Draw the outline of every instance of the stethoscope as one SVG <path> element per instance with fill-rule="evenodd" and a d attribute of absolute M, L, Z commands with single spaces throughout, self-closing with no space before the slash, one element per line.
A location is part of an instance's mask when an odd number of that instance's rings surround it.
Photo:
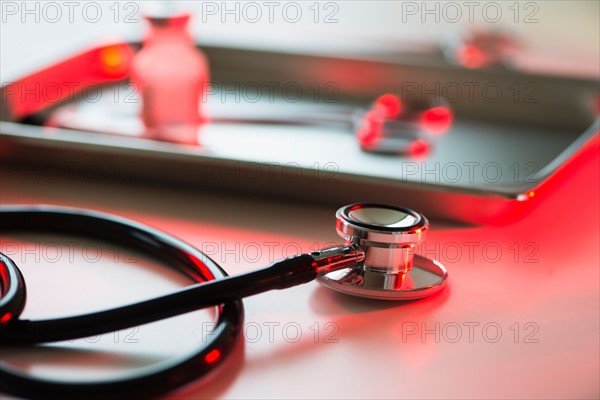
<path fill-rule="evenodd" d="M 444 289 L 447 279 L 446 269 L 438 262 L 415 254 L 415 250 L 425 239 L 430 224 L 423 215 L 405 208 L 376 204 L 355 204 L 340 208 L 336 214 L 336 230 L 345 240 L 346 244 L 306 254 L 301 254 L 278 261 L 262 269 L 231 277 L 206 255 L 185 242 L 150 227 L 119 217 L 87 210 L 49 206 L 7 206 L 0 209 L 0 226 L 2 232 L 17 231 L 49 232 L 78 235 L 118 244 L 144 253 L 186 274 L 198 283 L 161 297 L 109 310 L 70 317 L 46 320 L 28 320 L 19 318 L 26 301 L 26 288 L 24 279 L 16 264 L 0 252 L 0 282 L 2 293 L 0 300 L 0 342 L 2 346 L 23 345 L 67 340 L 92 336 L 136 326 L 217 305 L 218 315 L 214 333 L 190 353 L 175 360 L 152 366 L 118 379 L 95 382 L 63 382 L 41 379 L 17 370 L 0 361 L 0 391 L 27 398 L 142 398 L 158 396 L 199 378 L 221 364 L 231 352 L 242 332 L 243 310 L 241 298 L 275 289 L 283 289 L 315 280 L 339 292 L 366 298 L 390 300 L 412 300 L 427 297 Z"/>

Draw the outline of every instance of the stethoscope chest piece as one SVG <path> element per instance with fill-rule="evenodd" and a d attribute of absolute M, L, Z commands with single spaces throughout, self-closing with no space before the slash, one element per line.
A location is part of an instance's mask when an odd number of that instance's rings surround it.
<path fill-rule="evenodd" d="M 361 297 L 388 300 L 411 300 L 423 298 L 438 292 L 445 287 L 448 274 L 442 263 L 414 254 L 423 242 L 429 228 L 429 222 L 423 215 L 408 209 L 380 204 L 355 204 L 340 208 L 336 214 L 337 221 L 336 226 L 338 234 L 344 238 L 348 244 L 357 244 L 364 250 L 365 256 L 364 262 L 358 266 L 331 272 L 316 278 L 321 284 L 340 292 Z"/>

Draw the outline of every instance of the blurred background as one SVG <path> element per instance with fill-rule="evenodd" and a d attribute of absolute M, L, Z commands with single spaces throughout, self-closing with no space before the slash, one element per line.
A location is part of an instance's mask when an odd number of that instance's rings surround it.
<path fill-rule="evenodd" d="M 539 1 L 459 2 L 443 0 L 439 1 L 314 1 L 290 2 L 282 1 L 270 2 L 210 1 L 197 1 L 171 2 L 170 8 L 193 11 L 195 15 L 190 28 L 199 43 L 292 51 L 310 51 L 318 53 L 397 52 L 422 49 L 437 45 L 452 34 L 471 29 L 503 29 L 514 33 L 522 43 L 524 50 L 515 55 L 515 63 L 522 69 L 569 76 L 598 77 L 600 38 L 598 33 L 599 1 L 575 1 L 558 0 Z M 113 2 L 74 2 L 72 23 L 65 7 L 60 7 L 62 14 L 58 19 L 52 7 L 46 9 L 49 18 L 40 18 L 44 2 L 18 2 L 2 1 L 2 25 L 0 66 L 2 79 L 23 72 L 23 68 L 30 68 L 36 57 L 54 53 L 68 44 L 97 39 L 107 35 L 141 35 L 146 28 L 140 21 L 139 12 L 151 12 L 164 7 L 160 2 L 121 2 L 117 8 Z M 34 11 L 36 6 L 41 10 L 36 14 L 24 14 L 24 6 Z M 94 3 L 94 7 L 85 8 L 86 3 Z M 101 9 L 97 22 L 95 13 Z M 83 19 L 84 8 L 88 20 Z M 425 10 L 434 11 L 426 15 Z M 256 7 L 245 4 L 254 3 Z"/>
<path fill-rule="evenodd" d="M 363 200 L 365 190 L 373 201 L 395 201 L 400 193 L 430 215 L 481 222 L 477 212 L 503 217 L 520 213 L 505 211 L 506 201 L 540 198 L 539 186 L 582 147 L 597 129 L 600 52 L 600 3 L 596 1 L 262 1 L 20 2 L 1 2 L 0 68 L 3 136 L 14 148 L 0 154 L 16 163 L 31 162 L 48 166 L 97 160 L 100 165 L 134 160 L 139 166 L 136 177 L 154 183 L 177 183 L 199 188 L 224 187 L 228 190 L 309 200 L 313 182 L 287 180 L 288 169 L 299 175 L 339 178 L 337 187 L 324 179 L 318 182 L 322 200 L 337 204 Z M 228 182 L 217 174 L 208 180 L 186 172 L 193 168 L 201 169 L 213 161 L 251 171 L 275 163 L 278 189 L 268 182 Z M 440 196 L 450 192 L 502 199 L 502 206 L 472 207 L 462 198 L 455 198 L 457 215 L 451 215 Z M 79 94 L 71 99 L 65 86 L 77 84 Z M 447 166 L 457 169 L 456 177 L 443 175 Z M 269 84 L 276 84 L 275 99 L 269 93 Z M 474 176 L 468 165 L 481 166 Z M 487 165 L 498 171 L 489 178 Z M 92 96 L 81 88 L 92 85 Z M 160 159 L 170 160 L 166 166 L 156 162 Z"/>

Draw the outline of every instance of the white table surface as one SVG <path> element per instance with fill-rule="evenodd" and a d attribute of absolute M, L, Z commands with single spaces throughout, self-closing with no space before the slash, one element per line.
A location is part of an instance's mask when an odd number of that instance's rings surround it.
<path fill-rule="evenodd" d="M 433 298 L 405 304 L 362 300 L 338 294 L 312 283 L 286 290 L 261 294 L 246 300 L 245 340 L 219 374 L 205 382 L 190 385 L 169 398 L 597 398 L 599 391 L 599 182 L 598 138 L 593 148 L 577 162 L 575 171 L 556 185 L 542 203 L 523 221 L 504 227 L 457 227 L 433 222 L 427 249 L 449 268 L 449 288 Z M 250 270 L 281 256 L 284 249 L 292 254 L 297 246 L 308 252 L 314 244 L 336 241 L 333 209 L 231 197 L 209 193 L 191 193 L 131 184 L 122 184 L 46 174 L 33 170 L 22 172 L 12 170 L 2 176 L 0 203 L 53 204 L 91 208 L 129 217 L 164 230 L 210 252 L 232 274 Z M 73 238 L 3 235 L 2 247 L 24 270 L 30 293 L 24 317 L 40 318 L 94 310 L 156 295 L 185 284 L 186 280 L 128 251 L 106 244 L 98 261 L 96 244 Z M 202 330 L 209 326 L 211 314 L 202 311 L 111 335 L 59 344 L 60 350 L 45 349 L 23 353 L 5 351 L 2 359 L 38 375 L 65 379 L 100 378 L 178 355 L 203 338 Z M 74 241 L 82 251 L 69 252 L 67 244 Z"/>

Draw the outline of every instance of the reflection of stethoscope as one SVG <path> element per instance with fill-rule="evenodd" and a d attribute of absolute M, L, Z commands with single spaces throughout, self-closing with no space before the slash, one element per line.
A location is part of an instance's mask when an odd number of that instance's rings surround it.
<path fill-rule="evenodd" d="M 402 100 L 400 95 L 384 94 L 379 97 L 366 109 L 344 109 L 338 108 L 321 111 L 313 109 L 307 112 L 296 111 L 286 114 L 273 112 L 270 108 L 266 114 L 255 113 L 241 117 L 210 116 L 210 121 L 223 123 L 299 125 L 336 126 L 345 128 L 354 132 L 360 146 L 363 151 L 386 154 L 404 154 L 415 155 L 416 146 L 423 145 L 427 146 L 449 130 L 453 121 L 453 113 L 446 103 L 441 99 L 427 101 L 423 99 Z"/>
<path fill-rule="evenodd" d="M 218 306 L 218 319 L 214 335 L 183 357 L 114 380 L 95 382 L 60 382 L 40 379 L 8 367 L 5 362 L 0 362 L 0 391 L 31 398 L 64 398 L 149 397 L 164 393 L 198 378 L 220 364 L 231 351 L 241 332 L 243 313 L 241 298 L 274 289 L 283 289 L 316 279 L 326 286 L 341 292 L 368 298 L 394 300 L 409 300 L 423 298 L 439 291 L 445 286 L 447 275 L 445 268 L 437 262 L 414 254 L 415 249 L 425 238 L 429 224 L 423 215 L 407 209 L 377 204 L 356 204 L 340 208 L 337 213 L 337 230 L 347 244 L 307 254 L 301 254 L 278 261 L 262 269 L 230 277 L 213 261 L 197 249 L 173 237 L 151 228 L 128 220 L 100 213 L 75 209 L 43 206 L 27 207 L 5 207 L 1 210 L 0 227 L 4 231 L 47 231 L 81 235 L 122 245 L 149 255 L 190 276 L 199 283 L 161 297 L 106 311 L 52 320 L 19 320 L 26 301 L 25 282 L 18 268 L 10 258 L 0 253 L 0 283 L 2 287 L 0 302 L 0 345 L 19 345 L 60 341 L 91 336 L 136 326 L 212 306 Z"/>

